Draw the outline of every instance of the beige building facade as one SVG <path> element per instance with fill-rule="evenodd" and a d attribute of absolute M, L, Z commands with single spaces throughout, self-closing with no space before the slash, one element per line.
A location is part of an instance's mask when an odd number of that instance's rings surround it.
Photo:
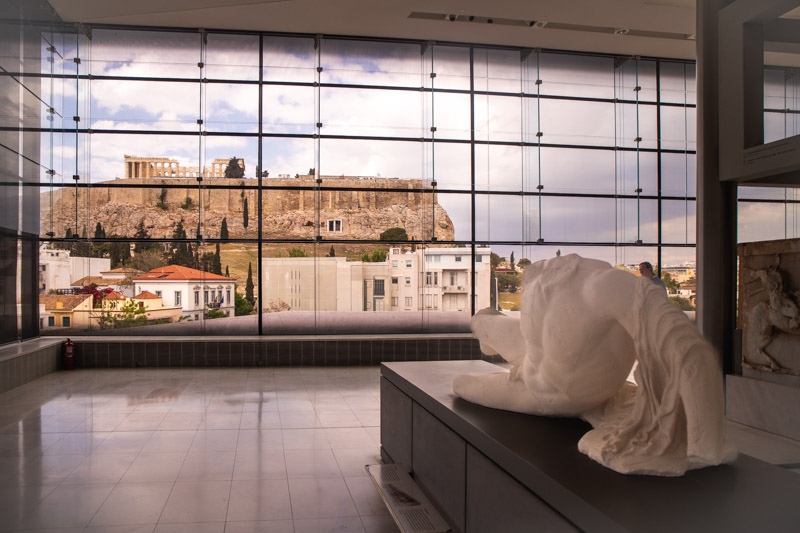
<path fill-rule="evenodd" d="M 471 308 L 471 257 L 469 248 L 420 248 L 414 251 L 391 247 L 384 262 L 347 261 L 345 257 L 320 257 L 264 258 L 263 263 L 262 290 L 265 308 L 273 307 L 277 308 L 284 304 L 291 310 L 306 311 L 361 311 L 365 312 L 404 311 L 456 311 L 469 312 Z M 478 248 L 476 255 L 476 309 L 488 308 L 490 301 L 490 248 Z"/>

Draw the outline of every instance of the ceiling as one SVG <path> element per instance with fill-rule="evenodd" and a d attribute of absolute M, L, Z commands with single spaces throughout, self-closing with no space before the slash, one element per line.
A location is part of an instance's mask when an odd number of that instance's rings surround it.
<path fill-rule="evenodd" d="M 695 0 L 491 0 L 401 0 L 47 0 L 64 21 L 73 22 L 241 30 L 271 31 L 404 38 L 493 44 L 693 59 L 695 55 Z"/>

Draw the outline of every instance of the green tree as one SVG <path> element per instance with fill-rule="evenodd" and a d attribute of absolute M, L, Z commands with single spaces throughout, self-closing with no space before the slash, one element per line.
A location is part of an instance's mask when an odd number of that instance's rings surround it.
<path fill-rule="evenodd" d="M 679 290 L 680 284 L 675 280 L 672 277 L 668 272 L 662 272 L 662 280 L 666 287 L 668 292 L 675 293 Z"/>
<path fill-rule="evenodd" d="M 137 242 L 134 246 L 134 254 L 140 254 L 146 250 L 158 249 L 159 243 L 145 242 Z M 138 223 L 134 237 L 135 239 L 139 240 L 139 239 L 143 240 L 150 239 L 150 236 L 146 229 L 144 225 L 144 221 L 143 219 Z"/>
<path fill-rule="evenodd" d="M 246 197 L 243 200 L 243 225 L 245 229 L 248 227 L 249 221 L 249 216 L 248 201 Z"/>
<path fill-rule="evenodd" d="M 251 307 L 255 305 L 254 286 L 252 272 L 252 264 L 248 262 L 248 274 L 246 282 L 245 291 L 245 298 Z"/>
<path fill-rule="evenodd" d="M 229 268 L 227 264 L 226 266 L 225 273 L 225 277 L 231 278 L 230 277 Z"/>
<path fill-rule="evenodd" d="M 405 229 L 400 227 L 394 227 L 388 229 L 380 234 L 380 241 L 407 241 L 408 237 L 407 233 Z"/>
<path fill-rule="evenodd" d="M 511 273 L 500 273 L 496 276 L 498 280 L 498 288 L 499 292 L 505 292 L 516 293 L 520 286 L 521 282 L 518 275 Z"/>
<path fill-rule="evenodd" d="M 510 255 L 510 257 L 509 261 L 510 265 L 509 265 L 511 270 L 515 270 L 515 261 L 514 252 L 512 251 Z"/>
<path fill-rule="evenodd" d="M 239 179 L 244 177 L 244 169 L 239 165 L 238 158 L 234 155 L 229 161 L 224 172 L 226 178 L 230 178 Z"/>
<path fill-rule="evenodd" d="M 175 242 L 171 243 L 170 249 L 167 254 L 169 264 L 190 267 L 194 267 L 195 259 L 193 246 L 187 242 L 177 242 L 178 241 L 187 239 L 187 235 L 183 225 L 183 218 L 181 218 L 173 231 L 172 238 Z"/>
<path fill-rule="evenodd" d="M 234 292 L 235 298 L 235 316 L 240 316 L 247 315 L 251 313 L 253 308 L 252 304 L 242 295 L 235 290 Z"/>
<path fill-rule="evenodd" d="M 497 253 L 492 252 L 490 258 L 490 265 L 492 270 L 494 270 L 499 267 L 499 266 L 504 259 L 505 258 L 501 258 Z"/>
<path fill-rule="evenodd" d="M 130 266 L 136 269 L 144 272 L 148 272 L 154 269 L 165 266 L 164 256 L 157 248 L 143 250 L 142 252 L 137 252 L 135 256 L 131 259 Z M 153 243 L 157 245 L 159 243 Z"/>
<path fill-rule="evenodd" d="M 530 260 L 526 258 L 522 258 L 517 262 L 517 266 L 523 270 L 532 263 Z"/>
<path fill-rule="evenodd" d="M 678 296 L 669 297 L 669 301 L 684 311 L 691 311 L 696 309 L 689 299 Z"/>
<path fill-rule="evenodd" d="M 216 246 L 215 253 L 213 259 L 211 272 L 218 275 L 222 275 L 221 259 L 220 252 L 220 244 L 216 242 Z"/>
<path fill-rule="evenodd" d="M 335 250 L 333 245 L 332 244 L 330 249 L 329 256 L 330 257 L 335 257 Z"/>
<path fill-rule="evenodd" d="M 225 240 L 229 239 L 229 233 L 226 216 L 224 217 L 221 224 L 220 237 L 220 239 Z"/>
<path fill-rule="evenodd" d="M 191 197 L 187 195 L 183 204 L 181 204 L 181 208 L 185 210 L 189 210 L 193 208 L 193 201 Z"/>
<path fill-rule="evenodd" d="M 216 253 L 208 251 L 210 252 L 205 252 L 198 258 L 197 262 L 200 269 L 205 272 L 214 273 L 213 271 L 215 258 Z"/>
<path fill-rule="evenodd" d="M 167 197 L 167 192 L 166 188 L 162 188 L 159 198 L 159 200 L 156 204 L 157 207 L 163 210 L 167 210 L 168 208 L 167 201 L 166 203 Z"/>
<path fill-rule="evenodd" d="M 94 239 L 98 240 L 106 238 L 106 234 L 101 222 L 98 221 L 96 225 L 94 235 Z"/>
<path fill-rule="evenodd" d="M 288 256 L 291 257 L 306 257 L 308 256 L 304 250 L 302 248 L 298 247 L 292 247 L 288 252 Z"/>

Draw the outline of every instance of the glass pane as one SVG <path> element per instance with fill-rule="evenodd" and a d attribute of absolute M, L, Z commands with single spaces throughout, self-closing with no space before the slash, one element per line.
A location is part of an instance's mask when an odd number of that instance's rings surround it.
<path fill-rule="evenodd" d="M 473 54 L 474 60 L 474 87 L 476 91 L 505 92 L 519 94 L 521 90 L 521 56 L 519 51 L 483 49 L 475 49 Z"/>
<path fill-rule="evenodd" d="M 567 241 L 580 242 L 614 242 L 616 238 L 615 213 L 615 200 L 603 198 L 575 198 L 543 197 L 542 202 L 542 236 L 546 241 L 557 242 Z"/>
<path fill-rule="evenodd" d="M 88 68 L 91 75 L 100 76 L 152 77 L 171 78 L 201 78 L 201 73 L 198 64 L 200 60 L 200 34 L 184 33 L 99 29 L 92 29 L 91 60 Z"/>
<path fill-rule="evenodd" d="M 787 189 L 779 187 L 763 187 L 741 186 L 737 188 L 739 199 L 753 199 L 776 200 L 785 200 L 787 197 Z"/>
<path fill-rule="evenodd" d="M 657 97 L 656 68 L 656 61 L 648 60 L 637 60 L 634 59 L 623 62 L 616 70 L 617 89 L 616 98 L 624 100 L 637 100 L 637 91 L 639 101 L 655 102 Z M 635 90 L 638 86 L 640 90 Z"/>
<path fill-rule="evenodd" d="M 394 87 L 422 87 L 422 79 L 420 53 L 420 44 L 414 44 L 354 41 L 335 39 L 326 39 L 322 41 L 321 54 L 321 65 L 323 69 L 320 80 L 324 83 L 343 84 L 376 85 Z"/>
<path fill-rule="evenodd" d="M 475 145 L 475 190 L 502 190 L 519 191 L 523 190 L 523 175 L 522 171 L 523 159 L 523 149 L 519 146 L 497 145 Z M 532 173 L 535 180 L 535 166 Z"/>
<path fill-rule="evenodd" d="M 297 82 L 314 83 L 316 76 L 316 57 L 313 38 L 276 37 L 264 36 L 263 41 L 263 78 L 265 82 Z"/>
<path fill-rule="evenodd" d="M 738 206 L 738 243 L 780 239 L 786 238 L 786 224 L 785 207 L 783 203 L 750 202 L 739 201 Z"/>
<path fill-rule="evenodd" d="M 636 189 L 641 189 L 641 195 L 654 196 L 658 194 L 657 153 L 636 151 L 616 151 L 617 192 L 628 195 L 636 195 Z"/>
<path fill-rule="evenodd" d="M 205 50 L 205 65 L 204 76 L 209 79 L 231 79 L 257 81 L 259 77 L 259 36 L 248 35 L 208 34 Z"/>
<path fill-rule="evenodd" d="M 447 234 L 452 235 L 451 240 L 462 241 L 469 241 L 472 237 L 472 225 L 471 218 L 472 214 L 471 201 L 471 196 L 468 194 L 446 193 L 437 193 L 436 198 L 438 204 L 442 210 L 433 222 L 436 224 L 439 234 L 443 233 L 448 225 L 453 230 L 448 230 Z"/>
<path fill-rule="evenodd" d="M 258 86 L 254 85 L 209 83 L 205 85 L 204 126 L 205 130 L 216 132 L 231 132 L 258 133 Z"/>
<path fill-rule="evenodd" d="M 314 88 L 308 87 L 268 86 L 263 86 L 263 132 L 268 133 L 310 134 L 316 133 L 315 119 Z"/>
<path fill-rule="evenodd" d="M 475 95 L 475 140 L 507 141 L 516 142 L 521 141 L 521 99 L 517 97 L 511 97 L 488 95 Z M 469 122 L 469 113 L 463 113 L 464 109 L 459 109 L 457 114 L 467 119 L 467 134 Z M 532 126 L 535 130 L 535 108 L 533 108 L 534 113 Z M 439 95 L 437 95 L 437 106 L 439 103 Z M 470 105 L 467 100 L 466 105 Z"/>
<path fill-rule="evenodd" d="M 496 302 L 497 308 L 505 312 L 511 312 L 510 316 L 518 316 L 521 306 L 522 273 L 530 261 L 525 261 L 525 254 L 523 246 L 494 246 L 487 251 L 491 250 L 492 268 L 489 286 L 490 306 L 495 307 Z M 480 307 L 476 305 L 476 310 L 487 306 Z"/>
<path fill-rule="evenodd" d="M 539 77 L 542 81 L 540 90 L 542 95 L 551 95 L 598 98 L 614 98 L 614 58 L 585 56 L 568 54 L 541 53 L 539 57 Z M 534 70 L 529 74 L 529 79 L 535 82 L 535 62 L 532 57 L 528 66 Z M 536 94 L 536 85 L 525 88 L 525 93 Z"/>
<path fill-rule="evenodd" d="M 689 93 L 694 90 L 694 83 L 693 76 L 690 80 L 688 71 L 690 66 L 685 63 L 677 63 L 663 60 L 660 62 L 661 88 L 660 99 L 662 102 L 675 103 L 689 103 Z"/>
<path fill-rule="evenodd" d="M 435 136 L 438 139 L 470 139 L 470 100 L 469 95 L 465 94 L 441 93 L 434 93 L 433 98 L 434 109 L 433 118 L 436 129 Z M 425 132 L 427 138 L 431 133 Z"/>
<path fill-rule="evenodd" d="M 491 195 L 482 194 L 475 197 L 476 211 L 475 215 L 476 239 L 483 241 L 522 241 L 523 237 L 525 217 L 530 214 L 523 212 L 523 200 L 522 196 L 504 195 Z"/>
<path fill-rule="evenodd" d="M 422 131 L 421 115 L 422 111 L 422 95 L 415 91 L 372 90 L 368 89 L 331 88 L 321 88 L 321 121 L 323 125 L 322 132 L 327 135 L 341 135 L 390 137 L 409 137 L 420 138 Z"/>
<path fill-rule="evenodd" d="M 696 201 L 676 201 L 664 200 L 662 203 L 662 242 L 673 244 L 694 244 L 696 240 Z"/>
<path fill-rule="evenodd" d="M 787 87 L 786 80 L 786 71 L 782 69 L 772 69 L 768 68 L 764 70 L 764 109 L 783 110 L 787 108 L 786 101 L 786 91 Z"/>
<path fill-rule="evenodd" d="M 125 134 L 91 134 L 91 150 L 79 151 L 83 154 L 91 155 L 91 183 L 98 183 L 117 179 L 138 180 L 137 183 L 145 183 L 152 178 L 192 178 L 191 182 L 196 184 L 195 178 L 199 175 L 199 135 L 147 135 Z"/>
<path fill-rule="evenodd" d="M 433 85 L 436 89 L 452 89 L 469 90 L 470 86 L 470 71 L 469 48 L 465 47 L 448 46 L 440 45 L 432 45 L 429 50 L 433 59 L 433 71 L 436 75 Z M 429 79 L 425 86 L 431 81 Z"/>
<path fill-rule="evenodd" d="M 661 107 L 661 145 L 662 149 L 673 150 L 688 150 L 692 151 L 696 150 L 696 108 L 669 107 Z"/>
<path fill-rule="evenodd" d="M 111 129 L 146 130 L 150 129 L 191 131 L 197 128 L 197 121 L 200 116 L 200 83 L 115 80 L 92 80 L 92 91 L 91 128 L 96 129 Z"/>
<path fill-rule="evenodd" d="M 764 142 L 767 143 L 787 138 L 792 130 L 793 124 L 786 113 L 772 112 L 764 112 Z"/>
<path fill-rule="evenodd" d="M 264 186 L 273 185 L 273 179 L 286 179 L 313 174 L 314 161 L 314 140 L 305 138 L 301 139 L 283 138 L 264 138 L 262 145 L 262 155 L 264 169 L 261 176 L 269 179 L 264 181 Z M 313 186 L 313 182 L 308 185 Z M 297 184 L 295 181 L 290 183 Z"/>
<path fill-rule="evenodd" d="M 203 164 L 206 170 L 203 177 L 210 179 L 204 180 L 204 186 L 212 187 L 221 185 L 226 186 L 233 184 L 257 185 L 254 181 L 248 181 L 257 178 L 258 166 L 258 138 L 252 137 L 234 136 L 230 137 L 220 136 L 203 136 Z M 241 170 L 237 171 L 233 164 L 238 165 Z M 232 183 L 231 179 L 237 180 Z"/>
<path fill-rule="evenodd" d="M 661 158 L 662 180 L 662 194 L 666 196 L 687 196 L 692 197 L 696 196 L 696 154 L 684 154 L 662 153 Z"/>
<path fill-rule="evenodd" d="M 471 177 L 471 150 L 469 144 L 461 143 L 450 143 L 437 141 L 433 144 L 434 166 L 435 178 L 439 189 L 469 189 Z"/>
<path fill-rule="evenodd" d="M 569 144 L 603 146 L 614 146 L 615 133 L 614 128 L 614 107 L 613 103 L 595 102 L 585 102 L 543 99 L 541 103 L 541 125 L 544 136 L 542 142 L 550 144 Z M 635 134 L 629 135 L 632 143 Z M 635 133 L 635 117 L 633 124 Z"/>
<path fill-rule="evenodd" d="M 633 148 L 637 147 L 636 138 L 642 139 L 638 144 L 638 148 L 653 149 L 658 148 L 657 107 L 652 105 L 621 104 L 616 106 L 616 137 L 618 146 Z"/>
<path fill-rule="evenodd" d="M 320 171 L 322 176 L 332 176 L 369 177 L 408 180 L 418 180 L 422 171 L 423 144 L 418 142 L 324 139 L 320 140 Z M 413 186 L 418 188 L 421 183 Z"/>
<path fill-rule="evenodd" d="M 542 147 L 541 152 L 541 180 L 544 192 L 583 193 L 592 193 L 611 194 L 615 193 L 614 152 L 609 150 L 596 150 L 565 148 L 556 148 Z M 537 148 L 529 148 L 531 155 L 532 166 L 536 164 Z M 535 190 L 536 184 L 533 179 L 530 187 L 525 190 Z"/>
<path fill-rule="evenodd" d="M 657 200 L 618 199 L 617 204 L 617 215 L 616 243 L 635 243 L 640 240 L 644 243 L 658 243 L 658 221 Z"/>

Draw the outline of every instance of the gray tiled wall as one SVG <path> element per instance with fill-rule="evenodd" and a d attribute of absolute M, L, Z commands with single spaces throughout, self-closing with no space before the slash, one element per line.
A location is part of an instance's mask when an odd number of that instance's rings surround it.
<path fill-rule="evenodd" d="M 22 385 L 59 369 L 62 349 L 61 344 L 45 347 L 18 357 L 0 361 L 0 394 Z"/>
<path fill-rule="evenodd" d="M 81 368 L 196 367 L 316 366 L 371 365 L 392 361 L 424 361 L 428 360 L 489 359 L 481 354 L 477 340 L 469 338 L 455 339 L 433 339 L 305 340 L 245 341 L 176 341 L 159 340 L 150 342 L 102 341 L 76 342 L 76 367 Z"/>

